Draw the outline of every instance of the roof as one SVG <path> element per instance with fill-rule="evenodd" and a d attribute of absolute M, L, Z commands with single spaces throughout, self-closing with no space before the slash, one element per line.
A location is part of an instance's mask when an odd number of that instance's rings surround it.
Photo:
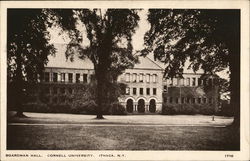
<path fill-rule="evenodd" d="M 80 59 L 76 56 L 74 57 L 74 61 L 71 62 L 69 59 L 67 60 L 65 55 L 66 47 L 67 47 L 66 44 L 54 44 L 56 51 L 55 56 L 50 55 L 48 56 L 48 60 L 49 60 L 46 66 L 47 67 L 65 68 L 85 69 L 94 69 L 93 63 L 88 59 L 83 59 L 85 60 Z"/>
<path fill-rule="evenodd" d="M 145 57 L 141 56 L 139 58 L 139 63 L 134 65 L 134 68 L 132 69 L 144 69 L 163 70 L 163 68 L 156 63 L 158 62 L 153 61 L 153 60 L 146 56 Z"/>
<path fill-rule="evenodd" d="M 94 69 L 94 66 L 92 62 L 87 58 L 83 60 L 78 58 L 77 56 L 74 57 L 74 61 L 71 62 L 69 59 L 67 61 L 65 54 L 66 49 L 67 45 L 65 44 L 54 44 L 55 48 L 56 48 L 56 52 L 54 56 L 50 55 L 49 54 L 48 60 L 49 60 L 46 66 L 46 67 L 65 68 L 85 69 Z M 146 56 L 147 57 L 140 56 L 139 59 L 139 63 L 134 65 L 134 68 L 132 69 L 144 69 L 163 70 L 163 68 L 156 63 L 158 62 L 153 61 L 153 60 Z"/>

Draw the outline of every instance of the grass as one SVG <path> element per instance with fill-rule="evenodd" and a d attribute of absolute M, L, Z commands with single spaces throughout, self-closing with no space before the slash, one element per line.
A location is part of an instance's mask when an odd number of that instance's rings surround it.
<path fill-rule="evenodd" d="M 239 150 L 239 144 L 232 134 L 231 128 L 213 127 L 177 126 L 164 126 L 160 127 L 148 126 L 103 126 L 61 125 L 60 126 L 54 125 L 24 125 L 20 126 L 14 125 L 8 125 L 7 132 L 7 149 L 10 150 Z"/>

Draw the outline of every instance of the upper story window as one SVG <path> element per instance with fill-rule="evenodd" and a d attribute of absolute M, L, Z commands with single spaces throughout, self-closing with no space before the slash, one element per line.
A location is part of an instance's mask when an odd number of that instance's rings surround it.
<path fill-rule="evenodd" d="M 61 73 L 61 82 L 65 82 L 65 76 L 66 74 L 65 73 Z"/>
<path fill-rule="evenodd" d="M 87 74 L 83 74 L 83 82 L 86 83 L 87 83 Z"/>
<path fill-rule="evenodd" d="M 190 86 L 190 78 L 187 78 L 186 81 L 186 85 L 189 86 Z"/>
<path fill-rule="evenodd" d="M 137 91 L 136 93 L 136 88 L 133 88 L 133 95 L 136 95 Z"/>
<path fill-rule="evenodd" d="M 143 95 L 143 88 L 140 88 L 140 95 Z"/>
<path fill-rule="evenodd" d="M 196 78 L 194 78 L 196 77 L 192 78 L 192 86 L 196 86 Z"/>
<path fill-rule="evenodd" d="M 132 82 L 136 82 L 137 78 L 137 74 L 135 72 L 132 76 Z"/>
<path fill-rule="evenodd" d="M 76 73 L 76 83 L 80 83 L 80 74 L 78 73 Z"/>
<path fill-rule="evenodd" d="M 201 86 L 202 84 L 202 79 L 200 78 L 198 78 L 198 86 Z"/>
<path fill-rule="evenodd" d="M 49 82 L 50 80 L 50 73 L 49 72 L 45 72 L 44 75 L 44 80 L 45 82 Z"/>
<path fill-rule="evenodd" d="M 53 73 L 53 82 L 57 82 L 58 78 L 58 74 L 57 73 Z"/>
<path fill-rule="evenodd" d="M 68 78 L 70 83 L 74 82 L 73 81 L 73 73 L 68 73 Z"/>
<path fill-rule="evenodd" d="M 126 82 L 130 82 L 130 74 L 128 73 L 127 72 L 125 76 L 126 78 Z"/>
<path fill-rule="evenodd" d="M 131 88 L 127 87 L 125 93 L 127 95 L 131 94 L 130 93 L 130 89 Z"/>
<path fill-rule="evenodd" d="M 146 82 L 149 83 L 150 81 L 150 75 L 148 74 L 146 74 Z"/>
<path fill-rule="evenodd" d="M 155 74 L 154 73 L 152 77 L 153 81 L 152 79 L 153 83 L 156 83 L 157 79 L 157 75 Z"/>
<path fill-rule="evenodd" d="M 143 75 L 142 72 L 139 76 L 139 82 L 143 82 Z"/>
<path fill-rule="evenodd" d="M 153 95 L 156 95 L 157 91 L 157 89 L 155 88 L 153 88 Z"/>
<path fill-rule="evenodd" d="M 164 88 L 163 92 L 167 92 L 167 86 L 165 84 L 163 87 L 163 90 Z"/>
<path fill-rule="evenodd" d="M 146 94 L 149 95 L 150 95 L 150 88 L 146 88 Z"/>
<path fill-rule="evenodd" d="M 177 78 L 173 78 L 172 81 L 173 79 L 173 86 L 176 86 L 177 84 Z"/>

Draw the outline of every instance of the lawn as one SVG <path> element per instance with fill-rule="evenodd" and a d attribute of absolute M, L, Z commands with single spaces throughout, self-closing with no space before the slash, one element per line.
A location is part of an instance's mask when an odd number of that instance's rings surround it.
<path fill-rule="evenodd" d="M 159 126 L 157 127 L 151 126 L 92 126 L 72 125 L 67 124 L 59 126 L 55 125 L 8 125 L 7 132 L 7 150 L 15 150 L 19 149 L 24 150 L 239 150 L 239 146 L 235 138 L 231 134 L 231 129 L 224 127 L 211 127 L 189 126 Z"/>

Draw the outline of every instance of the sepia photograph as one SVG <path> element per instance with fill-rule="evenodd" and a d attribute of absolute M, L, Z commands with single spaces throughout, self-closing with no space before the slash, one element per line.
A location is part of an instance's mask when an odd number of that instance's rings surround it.
<path fill-rule="evenodd" d="M 78 7 L 6 7 L 6 44 L 3 44 L 5 57 L 5 82 L 1 82 L 1 87 L 6 86 L 5 101 L 5 108 L 1 102 L 1 115 L 5 115 L 5 141 L 1 139 L 5 146 L 4 158 L 11 159 L 16 157 L 20 159 L 59 159 L 110 160 L 115 159 L 128 160 L 126 152 L 154 152 L 164 153 L 158 160 L 166 159 L 167 152 L 193 152 L 224 152 L 220 158 L 229 159 L 236 159 L 244 148 L 249 146 L 249 139 L 246 146 L 242 139 L 248 138 L 249 131 L 242 129 L 249 125 L 249 121 L 242 126 L 244 111 L 249 112 L 241 98 L 250 95 L 242 92 L 242 66 L 245 61 L 241 59 L 248 53 L 242 54 L 242 12 L 240 8 L 207 8 L 139 7 L 103 7 L 82 5 Z M 244 155 L 242 160 L 249 160 L 249 152 Z M 101 152 L 97 155 L 90 152 Z M 250 89 L 248 84 L 245 89 Z M 35 153 L 24 153 L 30 151 Z M 73 153 L 63 153 L 68 151 Z M 1 90 L 1 99 L 3 94 Z"/>

